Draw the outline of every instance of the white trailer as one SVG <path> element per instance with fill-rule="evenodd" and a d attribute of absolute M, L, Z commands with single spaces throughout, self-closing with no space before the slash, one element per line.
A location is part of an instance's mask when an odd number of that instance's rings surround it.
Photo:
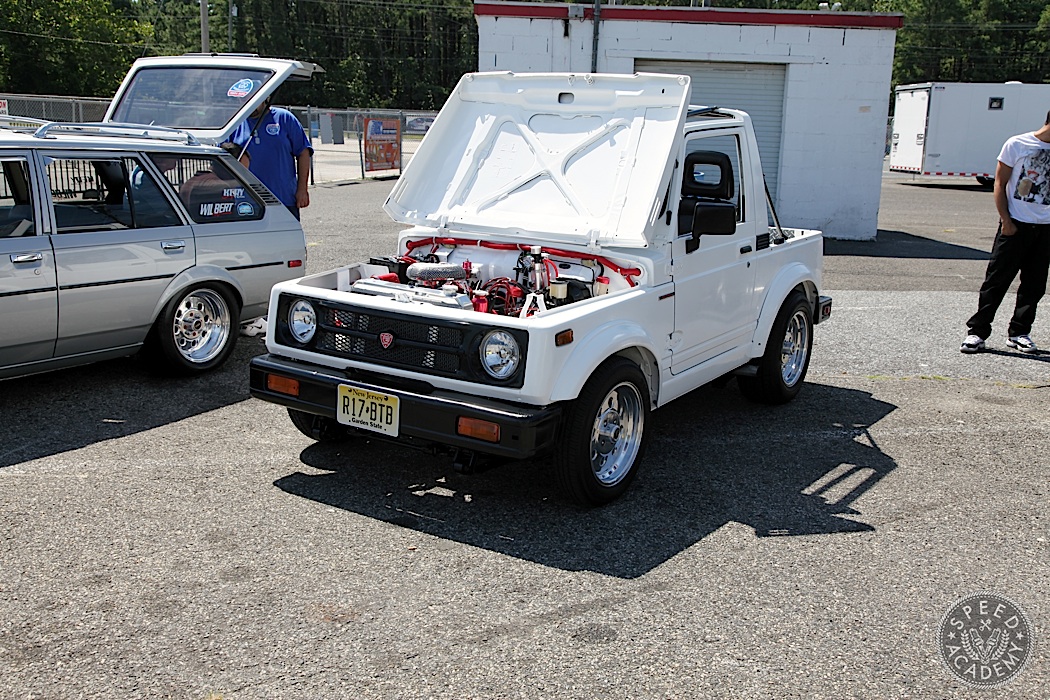
<path fill-rule="evenodd" d="M 1005 140 L 1013 135 L 1035 130 L 1045 121 L 1050 105 L 1050 84 L 998 83 L 931 83 L 899 85 L 895 90 L 895 104 L 889 165 L 890 171 L 936 176 L 974 177 L 984 185 L 992 185 L 997 156 Z"/>

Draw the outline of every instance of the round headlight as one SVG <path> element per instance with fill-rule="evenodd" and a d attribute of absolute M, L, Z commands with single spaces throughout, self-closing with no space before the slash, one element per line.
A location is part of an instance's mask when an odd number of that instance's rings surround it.
<path fill-rule="evenodd" d="M 504 380 L 512 376 L 518 368 L 521 358 L 520 350 L 517 342 L 511 333 L 500 330 L 488 332 L 483 339 L 480 348 L 480 359 L 485 372 L 495 379 Z"/>
<path fill-rule="evenodd" d="M 317 323 L 315 310 L 310 302 L 300 299 L 293 303 L 288 313 L 288 326 L 293 337 L 299 342 L 304 344 L 310 341 L 316 331 Z"/>

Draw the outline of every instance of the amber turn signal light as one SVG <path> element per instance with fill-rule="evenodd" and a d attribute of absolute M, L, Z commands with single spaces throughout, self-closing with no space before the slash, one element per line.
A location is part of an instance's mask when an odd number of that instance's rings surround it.
<path fill-rule="evenodd" d="M 268 374 L 266 380 L 267 388 L 272 391 L 298 397 L 300 388 L 298 379 L 289 378 Z"/>
<path fill-rule="evenodd" d="M 500 439 L 500 426 L 496 423 L 479 419 L 460 416 L 457 420 L 457 434 L 493 443 L 498 443 Z"/>
<path fill-rule="evenodd" d="M 567 345 L 573 342 L 573 333 L 572 329 L 567 329 L 556 334 L 555 339 L 555 345 L 558 347 Z"/>

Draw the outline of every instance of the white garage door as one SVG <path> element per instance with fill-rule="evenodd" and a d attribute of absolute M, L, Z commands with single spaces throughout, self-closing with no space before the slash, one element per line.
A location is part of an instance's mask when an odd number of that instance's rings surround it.
<path fill-rule="evenodd" d="M 727 107 L 746 111 L 752 118 L 759 147 L 763 169 L 771 194 L 776 198 L 783 115 L 785 68 L 784 64 L 762 64 L 690 61 L 661 61 L 635 59 L 635 71 L 642 72 L 685 74 L 691 77 L 691 104 L 695 105 Z"/>

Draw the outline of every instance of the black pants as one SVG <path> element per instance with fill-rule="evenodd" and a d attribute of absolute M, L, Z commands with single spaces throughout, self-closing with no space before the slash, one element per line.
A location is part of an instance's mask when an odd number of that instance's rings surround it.
<path fill-rule="evenodd" d="M 1016 221 L 1017 231 L 1014 236 L 1003 236 L 1001 226 L 996 236 L 989 260 L 985 279 L 979 294 L 978 310 L 967 322 L 969 333 L 986 339 L 991 335 L 993 318 L 1015 277 L 1020 273 L 1020 282 L 1017 293 L 1015 309 L 1008 328 L 1008 337 L 1030 334 L 1035 318 L 1038 303 L 1045 293 L 1050 263 L 1050 224 L 1031 224 Z"/>

